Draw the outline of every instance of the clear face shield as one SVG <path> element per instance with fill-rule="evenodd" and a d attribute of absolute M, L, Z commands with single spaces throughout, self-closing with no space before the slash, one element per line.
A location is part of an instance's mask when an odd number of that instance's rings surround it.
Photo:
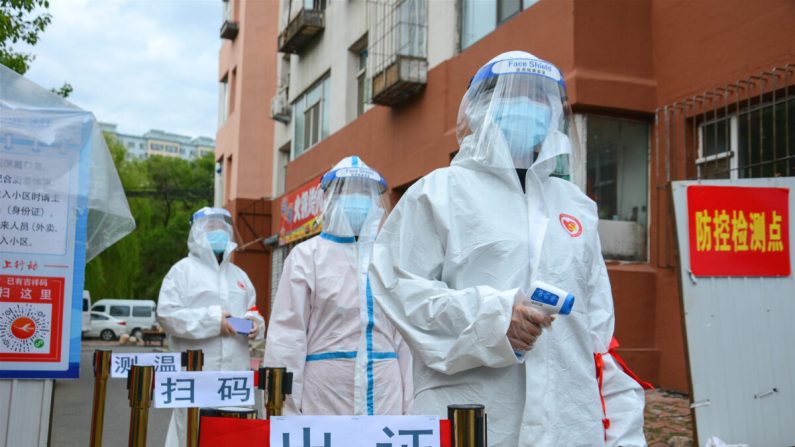
<path fill-rule="evenodd" d="M 231 217 L 228 212 L 224 213 L 218 212 L 213 209 L 205 209 L 194 214 L 189 237 L 189 247 L 203 247 L 208 248 L 216 255 L 223 254 L 230 243 L 234 242 L 234 234 Z"/>
<path fill-rule="evenodd" d="M 333 179 L 324 184 L 323 231 L 330 235 L 344 238 L 355 237 L 360 241 L 374 240 L 386 216 L 389 205 L 384 193 L 386 186 L 379 174 L 368 168 L 342 168 L 337 171 Z"/>
<path fill-rule="evenodd" d="M 558 69 L 551 64 L 537 59 L 514 57 L 491 62 L 479 70 L 462 100 L 457 121 L 457 135 L 461 150 L 458 156 L 472 158 L 498 168 L 527 169 L 532 168 L 540 174 L 558 176 L 568 179 L 570 175 L 569 162 L 571 154 L 575 153 L 574 147 L 578 146 L 575 128 L 562 77 Z"/>

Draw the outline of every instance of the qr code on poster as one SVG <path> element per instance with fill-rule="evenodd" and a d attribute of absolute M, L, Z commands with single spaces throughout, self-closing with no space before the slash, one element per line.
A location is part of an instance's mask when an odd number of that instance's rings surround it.
<path fill-rule="evenodd" d="M 52 304 L 0 303 L 0 353 L 43 354 L 50 352 L 52 310 Z"/>

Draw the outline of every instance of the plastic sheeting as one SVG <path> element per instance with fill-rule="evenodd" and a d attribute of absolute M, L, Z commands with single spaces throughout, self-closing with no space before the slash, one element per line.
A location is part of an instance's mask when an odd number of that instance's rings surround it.
<path fill-rule="evenodd" d="M 90 176 L 87 198 L 88 218 L 86 241 L 86 263 L 135 229 L 135 221 L 131 214 L 125 194 L 99 125 L 92 113 L 83 110 L 73 104 L 43 88 L 4 66 L 0 65 L 0 139 L 17 138 L 33 141 L 34 146 L 43 151 L 57 151 L 64 140 L 78 138 L 91 143 Z M 79 169 L 77 159 L 68 169 Z M 40 192 L 46 192 L 46 185 L 40 185 Z M 83 132 L 85 128 L 91 128 L 90 133 Z M 29 122 L 35 122 L 35 126 L 30 126 Z M 86 211 L 78 208 L 77 213 Z"/>

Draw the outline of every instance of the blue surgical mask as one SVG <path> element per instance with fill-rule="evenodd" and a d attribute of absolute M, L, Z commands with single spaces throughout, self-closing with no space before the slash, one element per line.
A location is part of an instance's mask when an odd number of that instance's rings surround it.
<path fill-rule="evenodd" d="M 339 197 L 339 203 L 347 218 L 354 235 L 358 236 L 369 212 L 372 205 L 372 200 L 369 196 L 362 194 L 348 194 Z"/>
<path fill-rule="evenodd" d="M 512 158 L 518 168 L 529 168 L 534 158 L 533 153 L 536 147 L 544 141 L 549 129 L 551 114 L 550 107 L 546 104 L 534 101 L 526 97 L 518 97 L 516 98 L 504 99 L 496 106 L 493 121 L 501 130 L 509 146 Z"/>
<path fill-rule="evenodd" d="M 206 234 L 206 238 L 212 250 L 216 255 L 224 253 L 227 246 L 229 242 L 229 234 L 224 230 L 212 230 Z"/>

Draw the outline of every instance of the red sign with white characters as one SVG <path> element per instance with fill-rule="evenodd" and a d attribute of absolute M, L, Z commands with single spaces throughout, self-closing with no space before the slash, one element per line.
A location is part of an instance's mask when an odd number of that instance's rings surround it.
<path fill-rule="evenodd" d="M 690 264 L 690 271 L 697 276 L 789 276 L 791 271 L 789 232 L 789 188 L 706 186 L 694 185 L 687 188 Z"/>

